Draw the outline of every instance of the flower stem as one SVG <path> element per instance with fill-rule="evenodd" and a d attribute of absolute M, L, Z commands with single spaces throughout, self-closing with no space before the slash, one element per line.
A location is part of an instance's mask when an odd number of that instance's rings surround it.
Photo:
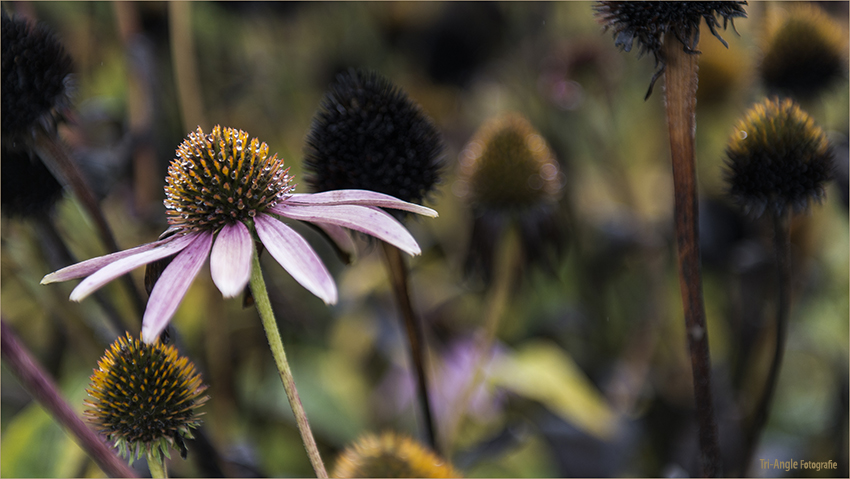
<path fill-rule="evenodd" d="M 777 312 L 775 328 L 775 347 L 772 361 L 763 392 L 755 409 L 752 422 L 748 429 L 745 444 L 746 460 L 744 468 L 749 464 L 755 450 L 760 434 L 768 419 L 772 402 L 777 384 L 786 342 L 790 297 L 789 299 L 790 281 L 790 235 L 789 230 L 790 212 L 787 211 L 780 215 L 771 215 L 774 226 L 774 247 L 777 270 L 778 286 Z"/>
<path fill-rule="evenodd" d="M 15 375 L 26 390 L 75 438 L 77 443 L 109 477 L 137 477 L 136 473 L 122 460 L 114 452 L 104 441 L 81 420 L 61 395 L 55 383 L 35 360 L 20 341 L 11 327 L 4 319 L 0 321 L 0 349 L 5 364 Z"/>
<path fill-rule="evenodd" d="M 328 476 L 317 447 L 302 404 L 296 388 L 294 379 L 289 366 L 262 274 L 258 253 L 255 247 L 252 256 L 252 269 L 250 281 L 250 288 L 259 314 L 287 396 L 294 415 L 301 438 L 313 468 L 318 478 L 327 478 Z"/>
<path fill-rule="evenodd" d="M 664 39 L 664 51 L 666 59 L 666 71 L 665 76 L 667 117 L 671 148 L 675 206 L 675 229 L 678 251 L 679 280 L 684 310 L 687 337 L 693 374 L 694 390 L 699 430 L 699 441 L 704 477 L 714 477 L 721 475 L 721 461 L 711 387 L 711 365 L 701 281 L 700 253 L 698 231 L 698 210 L 695 159 L 695 141 L 696 121 L 695 117 L 698 59 L 696 53 L 684 51 L 682 44 L 673 33 L 667 33 Z"/>
<path fill-rule="evenodd" d="M 167 479 L 168 477 L 167 469 L 161 454 L 159 452 L 158 448 L 154 447 L 146 453 L 147 464 L 152 478 L 156 478 Z"/>
<path fill-rule="evenodd" d="M 473 376 L 466 384 L 450 409 L 450 418 L 447 422 L 445 442 L 449 451 L 453 443 L 471 398 L 483 379 L 485 362 L 491 358 L 493 345 L 500 320 L 508 303 L 511 287 L 520 267 L 521 251 L 518 235 L 512 228 L 503 238 L 501 242 L 501 247 L 496 257 L 495 276 L 492 289 L 486 299 L 486 307 L 483 318 L 483 332 L 476 338 L 475 347 L 475 360 Z"/>
<path fill-rule="evenodd" d="M 387 267 L 390 274 L 392 286 L 403 318 L 410 346 L 411 361 L 415 369 L 417 380 L 417 390 L 425 425 L 426 440 L 433 450 L 439 453 L 440 449 L 437 444 L 437 439 L 430 401 L 425 368 L 425 356 L 424 337 L 421 322 L 414 312 L 409 292 L 408 271 L 400 250 L 392 245 L 382 241 Z"/>

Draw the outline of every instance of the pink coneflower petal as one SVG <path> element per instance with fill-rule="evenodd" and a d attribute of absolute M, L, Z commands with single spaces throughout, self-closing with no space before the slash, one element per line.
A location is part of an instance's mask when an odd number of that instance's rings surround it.
<path fill-rule="evenodd" d="M 107 265 L 126 257 L 145 252 L 169 243 L 176 240 L 182 236 L 177 235 L 122 251 L 102 256 L 89 259 L 73 265 L 68 266 L 45 276 L 41 281 L 41 284 L 66 281 L 79 278 L 90 275 Z"/>
<path fill-rule="evenodd" d="M 251 270 L 251 258 L 253 242 L 250 232 L 244 224 L 237 222 L 225 225 L 219 233 L 212 248 L 210 258 L 210 270 L 213 281 L 225 298 L 235 297 L 242 292 L 249 281 Z"/>
<path fill-rule="evenodd" d="M 192 282 L 199 272 L 209 255 L 213 237 L 210 232 L 202 232 L 194 236 L 196 240 L 184 248 L 165 269 L 152 291 L 143 317 L 142 338 L 146 343 L 154 342 L 173 316 Z"/>
<path fill-rule="evenodd" d="M 317 227 L 324 231 L 328 236 L 342 251 L 352 257 L 356 252 L 356 246 L 348 231 L 346 229 L 336 225 L 325 223 L 312 223 Z"/>
<path fill-rule="evenodd" d="M 152 249 L 144 250 L 131 255 L 120 258 L 107 264 L 86 278 L 71 292 L 70 299 L 74 301 L 80 301 L 105 284 L 139 267 L 157 260 L 176 254 L 193 242 L 197 235 L 189 234 L 175 237 L 172 241 L 162 244 Z"/>
<path fill-rule="evenodd" d="M 289 227 L 271 216 L 260 214 L 255 217 L 255 224 L 258 236 L 270 253 L 287 272 L 300 284 L 327 304 L 335 304 L 337 300 L 337 289 L 332 277 L 317 254 L 305 239 Z"/>
<path fill-rule="evenodd" d="M 438 213 L 433 209 L 400 200 L 390 195 L 366 190 L 352 189 L 347 189 L 308 194 L 294 194 L 285 200 L 284 204 L 303 205 L 350 205 L 373 206 L 403 210 L 431 217 L 437 217 Z"/>
<path fill-rule="evenodd" d="M 286 203 L 282 203 L 270 209 L 271 212 L 290 218 L 309 222 L 333 224 L 362 232 L 376 237 L 387 242 L 412 255 L 418 255 L 421 251 L 415 240 L 399 221 L 383 211 L 365 206 L 351 205 L 317 206 L 297 206 Z"/>

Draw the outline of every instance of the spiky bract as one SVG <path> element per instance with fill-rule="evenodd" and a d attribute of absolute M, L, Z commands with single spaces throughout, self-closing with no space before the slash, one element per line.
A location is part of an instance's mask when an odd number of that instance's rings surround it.
<path fill-rule="evenodd" d="M 202 395 L 206 388 L 195 368 L 194 364 L 185 357 L 179 357 L 175 347 L 157 342 L 147 344 L 127 334 L 114 342 L 101 359 L 91 378 L 91 385 L 87 391 L 93 399 L 84 401 L 89 408 L 84 414 L 107 438 L 115 443 L 122 455 L 139 458 L 143 450 L 150 451 L 170 457 L 168 447 L 179 448 L 184 455 L 183 437 L 192 438 L 190 429 L 200 425 L 198 409 L 209 397 Z"/>
<path fill-rule="evenodd" d="M 461 477 L 458 471 L 446 461 L 427 448 L 412 439 L 388 431 L 379 436 L 372 434 L 364 435 L 340 454 L 331 476 L 339 478 L 438 478 Z"/>
<path fill-rule="evenodd" d="M 646 97 L 650 96 L 654 83 L 664 70 L 666 62 L 662 49 L 664 35 L 669 32 L 683 44 L 683 48 L 688 52 L 697 53 L 700 23 L 703 18 L 714 36 L 727 45 L 717 31 L 720 24 L 717 19 L 718 15 L 723 18 L 723 26 L 725 30 L 729 22 L 734 26 L 734 18 L 747 17 L 743 7 L 747 1 L 687 2 L 643 1 L 601 1 L 594 6 L 595 14 L 605 30 L 612 29 L 616 46 L 627 52 L 631 51 L 633 44 L 637 40 L 640 56 L 651 52 L 659 69 L 653 76 Z"/>
<path fill-rule="evenodd" d="M 847 69 L 846 51 L 847 39 L 839 26 L 815 5 L 795 6 L 783 19 L 775 18 L 771 20 L 763 49 L 764 54 L 760 71 L 763 82 L 768 91 L 772 93 L 793 95 L 798 98 L 810 97 L 818 94 L 846 75 Z"/>
<path fill-rule="evenodd" d="M 41 122 L 49 126 L 59 110 L 69 104 L 69 92 L 71 83 L 72 61 L 62 45 L 46 26 L 39 24 L 33 24 L 20 17 L 11 18 L 3 11 L 2 16 L 2 91 L 2 134 L 5 141 L 18 141 L 25 138 L 32 128 Z"/>
<path fill-rule="evenodd" d="M 216 125 L 208 136 L 198 127 L 176 150 L 177 157 L 170 164 L 165 186 L 168 223 L 185 231 L 216 231 L 226 224 L 242 220 L 247 220 L 275 205 L 289 195 L 295 186 L 290 184 L 292 179 L 283 161 L 275 154 L 270 157 L 268 145 L 256 138 L 250 139 L 246 132 Z"/>
<path fill-rule="evenodd" d="M 373 72 L 349 70 L 338 75 L 323 99 L 306 141 L 304 166 L 310 174 L 305 178 L 313 190 L 319 192 L 342 189 L 364 189 L 388 194 L 408 202 L 421 203 L 439 181 L 441 170 L 440 154 L 443 148 L 439 132 L 420 107 L 401 90 L 385 78 Z"/>
<path fill-rule="evenodd" d="M 795 211 L 805 210 L 811 200 L 820 201 L 825 195 L 825 183 L 831 178 L 833 169 L 832 152 L 826 136 L 820 127 L 814 124 L 814 120 L 791 99 L 771 98 L 754 105 L 737 124 L 726 151 L 728 157 L 726 175 L 730 193 L 750 213 L 759 216 L 767 209 L 778 216 L 791 208 Z"/>

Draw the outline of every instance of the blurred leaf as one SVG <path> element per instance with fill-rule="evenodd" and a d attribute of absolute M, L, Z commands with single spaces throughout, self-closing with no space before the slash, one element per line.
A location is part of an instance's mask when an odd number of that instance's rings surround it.
<path fill-rule="evenodd" d="M 38 404 L 32 403 L 11 420 L 2 438 L 2 449 L 3 453 L 0 457 L 0 469 L 3 477 L 72 477 L 78 473 L 87 457 L 82 450 Z"/>
<path fill-rule="evenodd" d="M 599 391 L 575 363 L 569 354 L 550 341 L 535 340 L 524 343 L 513 355 L 505 357 L 497 361 L 492 370 L 491 379 L 494 384 L 508 389 L 527 398 L 539 401 L 560 417 L 586 432 L 603 440 L 611 438 L 616 430 L 617 418 Z"/>

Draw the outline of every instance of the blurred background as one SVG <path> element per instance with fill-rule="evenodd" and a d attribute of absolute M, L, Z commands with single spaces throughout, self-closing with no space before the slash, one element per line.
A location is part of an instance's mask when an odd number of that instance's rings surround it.
<path fill-rule="evenodd" d="M 188 2 L 2 2 L 3 10 L 45 23 L 58 35 L 74 61 L 74 119 L 60 131 L 94 186 L 122 249 L 153 241 L 166 229 L 163 180 L 178 143 L 199 125 L 206 131 L 216 124 L 242 129 L 264 141 L 290 165 L 300 192 L 308 191 L 302 175 L 303 144 L 326 88 L 338 72 L 354 67 L 375 70 L 406 91 L 434 121 L 445 140 L 443 181 L 429 203 L 441 216 L 406 223 L 424 252 L 409 261 L 415 307 L 423 318 L 428 345 L 429 380 L 442 449 L 457 468 L 470 477 L 679 476 L 699 474 L 693 394 L 672 237 L 672 183 L 661 79 L 651 98 L 643 99 L 655 66 L 652 58 L 618 51 L 586 2 Z M 848 476 L 848 70 L 827 88 L 798 101 L 831 138 L 838 176 L 827 188 L 827 201 L 795 217 L 792 227 L 792 304 L 786 351 L 773 407 L 755 459 L 837 461 L 840 469 L 828 471 L 742 469 L 741 425 L 761 389 L 772 354 L 776 293 L 770 222 L 745 217 L 724 193 L 724 149 L 741 114 L 769 93 L 758 74 L 772 27 L 796 7 L 791 3 L 753 2 L 747 16 L 721 32 L 728 50 L 703 27 L 697 112 L 697 156 L 704 285 L 721 447 L 726 468 L 741 475 Z M 299 391 L 325 462 L 332 467 L 337 453 L 363 433 L 387 430 L 422 437 L 406 343 L 379 247 L 362 240 L 357 261 L 345 266 L 316 232 L 295 223 L 320 254 L 340 286 L 340 303 L 329 308 L 301 287 L 273 261 L 264 261 L 264 274 Z M 195 362 L 209 387 L 201 439 L 189 442 L 188 461 L 172 455 L 171 476 L 312 476 L 257 314 L 238 300 L 223 300 L 207 273 L 201 272 L 173 320 L 182 353 Z M 474 219 L 458 179 L 460 152 L 483 122 L 508 111 L 523 114 L 551 147 L 564 179 L 556 216 L 563 233 L 564 254 L 547 268 L 521 264 L 512 277 L 491 350 L 481 362 L 475 349 L 495 290 L 463 271 Z M 75 282 L 39 286 L 42 276 L 59 268 L 52 242 L 37 221 L 2 215 L 2 314 L 59 384 L 68 401 L 81 413 L 90 375 L 103 351 L 120 333 L 110 315 L 136 336 L 141 320 L 121 282 L 103 288 L 114 307 L 110 312 L 92 298 L 76 304 L 66 300 Z M 3 367 L 2 372 L 2 477 L 100 477 L 104 475 Z M 68 192 L 50 214 L 55 228 L 77 261 L 106 253 L 86 213 Z M 847 2 L 814 3 L 844 38 L 842 57 L 846 63 Z M 131 274 L 140 286 L 145 272 L 140 268 Z"/>

